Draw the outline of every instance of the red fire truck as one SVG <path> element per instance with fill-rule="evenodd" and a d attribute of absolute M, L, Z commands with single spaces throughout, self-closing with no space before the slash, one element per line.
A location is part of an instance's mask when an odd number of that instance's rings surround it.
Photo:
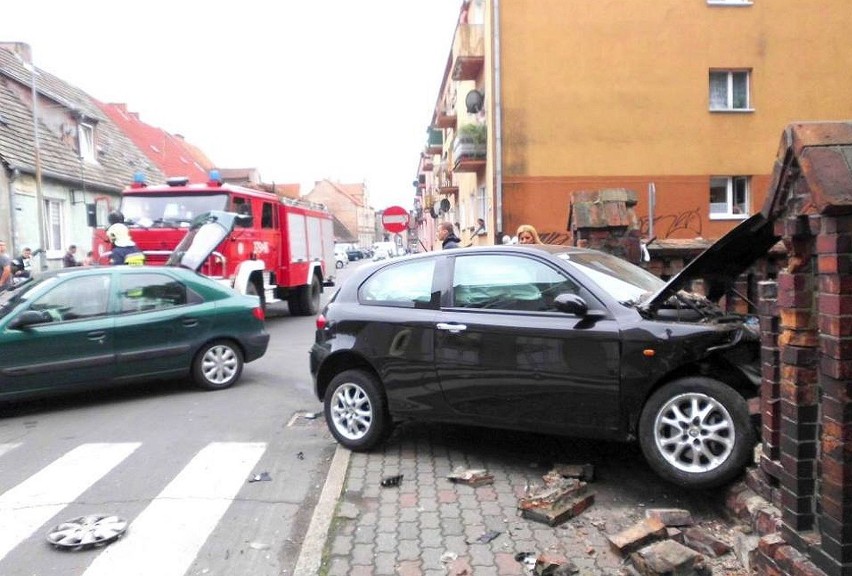
<path fill-rule="evenodd" d="M 334 286 L 335 265 L 332 216 L 322 205 L 280 197 L 274 193 L 223 183 L 217 171 L 212 171 L 207 183 L 190 184 L 187 178 L 170 178 L 165 185 L 147 185 L 141 173 L 136 176 L 132 185 L 124 190 L 118 207 L 136 245 L 144 252 L 146 265 L 163 265 L 188 230 L 193 218 L 214 209 L 242 214 L 232 234 L 222 242 L 201 269 L 202 273 L 228 283 L 241 293 L 259 295 L 262 306 L 285 300 L 292 315 L 313 315 L 317 313 L 323 286 Z M 94 227 L 93 249 L 95 257 L 100 264 L 108 263 L 111 246 L 106 234 L 108 214 L 114 209 L 104 197 L 89 210 L 90 225 Z"/>

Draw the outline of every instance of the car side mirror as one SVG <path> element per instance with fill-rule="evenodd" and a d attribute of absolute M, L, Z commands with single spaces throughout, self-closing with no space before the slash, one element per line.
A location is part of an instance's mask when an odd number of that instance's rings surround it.
<path fill-rule="evenodd" d="M 7 324 L 9 329 L 23 329 L 33 325 L 50 322 L 52 320 L 50 316 L 44 312 L 29 310 L 22 313 Z"/>
<path fill-rule="evenodd" d="M 601 318 L 605 316 L 605 312 L 600 310 L 589 310 L 587 304 L 583 298 L 573 293 L 561 293 L 554 298 L 554 307 L 559 311 L 585 318 Z"/>

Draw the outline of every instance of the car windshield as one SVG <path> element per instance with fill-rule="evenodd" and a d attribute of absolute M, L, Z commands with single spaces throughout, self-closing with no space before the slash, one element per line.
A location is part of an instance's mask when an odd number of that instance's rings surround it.
<path fill-rule="evenodd" d="M 128 224 L 136 224 L 144 227 L 159 226 L 180 226 L 189 227 L 192 220 L 200 214 L 215 210 L 226 210 L 228 199 L 227 194 L 190 194 L 162 196 L 158 195 L 135 195 L 125 194 L 122 200 L 120 209 Z"/>
<path fill-rule="evenodd" d="M 644 298 L 662 288 L 666 284 L 663 280 L 644 269 L 618 257 L 602 252 L 569 252 L 557 254 L 559 258 L 569 261 L 594 281 L 604 290 L 618 301 L 626 305 L 638 304 Z"/>
<path fill-rule="evenodd" d="M 14 288 L 6 291 L 0 292 L 0 318 L 4 317 L 17 307 L 21 301 L 25 301 L 29 298 L 29 294 L 34 287 L 40 285 L 45 285 L 45 283 L 54 283 L 58 280 L 55 276 L 51 276 L 38 281 L 31 281 L 25 282 Z"/>

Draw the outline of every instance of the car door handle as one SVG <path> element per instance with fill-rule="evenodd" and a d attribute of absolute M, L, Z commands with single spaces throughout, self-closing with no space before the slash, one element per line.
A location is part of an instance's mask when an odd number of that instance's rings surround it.
<path fill-rule="evenodd" d="M 466 330 L 467 326 L 463 324 L 453 323 L 438 323 L 436 327 L 440 330 L 444 330 L 448 331 L 452 333 L 458 333 Z"/>
<path fill-rule="evenodd" d="M 101 342 L 102 344 L 104 340 L 107 333 L 103 330 L 95 330 L 97 331 L 92 331 L 87 334 L 87 338 L 90 340 Z"/>
<path fill-rule="evenodd" d="M 182 320 L 182 324 L 186 327 L 194 327 L 198 325 L 198 320 L 194 318 L 186 318 Z"/>

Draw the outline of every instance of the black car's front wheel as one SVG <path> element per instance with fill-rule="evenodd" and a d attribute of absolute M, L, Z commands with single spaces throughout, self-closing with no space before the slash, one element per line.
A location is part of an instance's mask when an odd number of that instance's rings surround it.
<path fill-rule="evenodd" d="M 724 484 L 740 474 L 753 454 L 755 439 L 746 400 L 728 385 L 708 377 L 687 377 L 670 382 L 654 393 L 643 408 L 639 423 L 639 439 L 642 450 L 650 466 L 661 476 L 677 484 L 693 488 L 706 488 Z"/>
<path fill-rule="evenodd" d="M 334 377 L 327 388 L 324 399 L 324 411 L 327 424 L 332 434 L 341 445 L 353 451 L 366 451 L 381 443 L 391 431 L 392 426 L 391 419 L 388 413 L 384 396 L 376 379 L 370 374 L 361 370 L 347 370 Z"/>
<path fill-rule="evenodd" d="M 242 352 L 233 342 L 225 340 L 219 340 L 206 344 L 197 354 L 193 363 L 192 372 L 193 380 L 199 387 L 209 390 L 218 390 L 227 388 L 233 385 L 239 378 L 243 369 L 244 363 Z"/>

